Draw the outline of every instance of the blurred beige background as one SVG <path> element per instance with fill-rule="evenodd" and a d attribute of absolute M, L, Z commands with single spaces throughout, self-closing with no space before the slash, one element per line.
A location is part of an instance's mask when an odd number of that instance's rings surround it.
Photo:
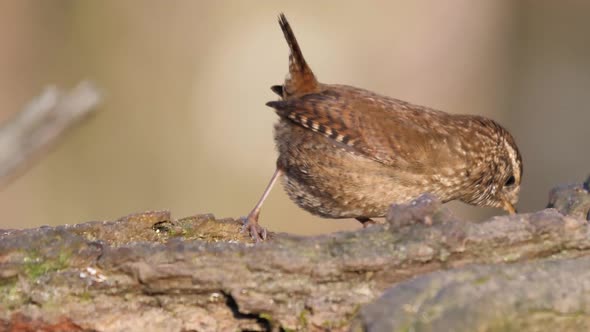
<path fill-rule="evenodd" d="M 261 194 L 274 169 L 276 154 L 271 134 L 277 117 L 264 103 L 275 98 L 269 87 L 281 83 L 286 73 L 288 49 L 275 19 L 280 11 L 287 13 L 309 64 L 321 81 L 354 85 L 394 97 L 456 113 L 476 113 L 493 117 L 513 132 L 524 156 L 525 170 L 520 211 L 530 211 L 544 207 L 549 189 L 556 183 L 581 181 L 588 173 L 587 137 L 590 120 L 590 44 L 588 40 L 590 2 L 518 1 L 367 1 L 363 2 L 273 1 L 72 1 L 8 0 L 0 1 L 0 119 L 5 121 L 50 82 L 69 87 L 85 77 L 94 80 L 106 93 L 106 100 L 97 115 L 67 134 L 54 149 L 25 174 L 0 191 L 1 228 L 16 228 L 110 219 L 142 210 L 169 209 L 178 217 L 200 213 L 213 213 L 219 217 L 236 217 L 247 214 Z M 352 220 L 325 220 L 310 215 L 293 205 L 280 187 L 276 187 L 262 210 L 261 223 L 272 230 L 308 234 L 360 227 Z M 476 219 L 502 212 L 453 204 L 457 214 Z"/>

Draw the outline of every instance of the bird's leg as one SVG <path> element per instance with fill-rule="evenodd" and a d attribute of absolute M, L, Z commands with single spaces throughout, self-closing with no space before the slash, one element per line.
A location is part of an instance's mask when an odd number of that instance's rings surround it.
<path fill-rule="evenodd" d="M 363 225 L 363 228 L 365 228 L 372 225 L 376 224 L 376 222 L 370 218 L 366 217 L 356 217 L 358 218 L 354 218 L 358 221 Z"/>
<path fill-rule="evenodd" d="M 266 199 L 277 180 L 282 174 L 281 170 L 277 168 L 274 173 L 257 204 L 245 219 L 243 224 L 242 231 L 248 231 L 251 237 L 257 242 L 265 240 L 267 236 L 267 232 L 265 228 L 261 227 L 258 222 L 261 207 Z"/>

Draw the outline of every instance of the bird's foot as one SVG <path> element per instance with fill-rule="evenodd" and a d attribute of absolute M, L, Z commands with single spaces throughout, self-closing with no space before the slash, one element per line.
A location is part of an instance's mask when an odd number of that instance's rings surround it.
<path fill-rule="evenodd" d="M 259 225 L 257 218 L 259 216 L 251 214 L 244 218 L 242 218 L 243 224 L 241 231 L 243 232 L 247 232 L 253 240 L 257 243 L 261 242 L 267 239 L 267 230 Z"/>

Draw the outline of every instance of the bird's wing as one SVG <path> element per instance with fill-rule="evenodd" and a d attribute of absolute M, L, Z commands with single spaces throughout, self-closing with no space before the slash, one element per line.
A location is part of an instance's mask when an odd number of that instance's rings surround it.
<path fill-rule="evenodd" d="M 297 98 L 270 102 L 266 104 L 274 108 L 278 115 L 308 129 L 321 134 L 349 147 L 356 152 L 386 165 L 403 168 L 409 167 L 417 172 L 436 166 L 445 167 L 454 165 L 464 160 L 464 147 L 456 135 L 461 130 L 455 130 L 457 125 L 448 114 L 403 102 L 395 99 L 380 96 L 364 90 L 342 86 L 335 88 L 328 88 L 319 93 L 308 94 Z"/>

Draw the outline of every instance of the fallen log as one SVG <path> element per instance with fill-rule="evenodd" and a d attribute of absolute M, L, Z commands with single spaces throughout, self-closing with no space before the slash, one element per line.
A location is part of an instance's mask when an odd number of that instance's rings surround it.
<path fill-rule="evenodd" d="M 234 219 L 216 219 L 211 215 L 200 215 L 176 220 L 167 212 L 147 212 L 128 216 L 117 220 L 23 230 L 0 230 L 0 330 L 35 330 L 121 331 L 138 330 L 152 331 L 285 330 L 348 330 L 352 326 L 357 329 L 370 328 L 377 318 L 368 314 L 384 291 L 399 292 L 395 287 L 412 278 L 441 270 L 453 270 L 476 264 L 492 265 L 480 269 L 503 269 L 539 259 L 570 260 L 590 254 L 590 229 L 585 218 L 590 200 L 587 183 L 555 189 L 551 196 L 550 208 L 534 213 L 495 217 L 480 223 L 460 220 L 431 196 L 427 194 L 408 204 L 392 206 L 385 224 L 352 231 L 309 237 L 272 233 L 268 242 L 255 245 L 240 231 L 241 221 Z M 462 281 L 460 272 L 450 273 L 446 280 Z M 397 313 L 401 310 L 396 301 L 385 312 Z M 534 292 L 537 284 L 531 284 L 530 291 Z M 573 272 L 571 283 L 577 281 Z"/>

